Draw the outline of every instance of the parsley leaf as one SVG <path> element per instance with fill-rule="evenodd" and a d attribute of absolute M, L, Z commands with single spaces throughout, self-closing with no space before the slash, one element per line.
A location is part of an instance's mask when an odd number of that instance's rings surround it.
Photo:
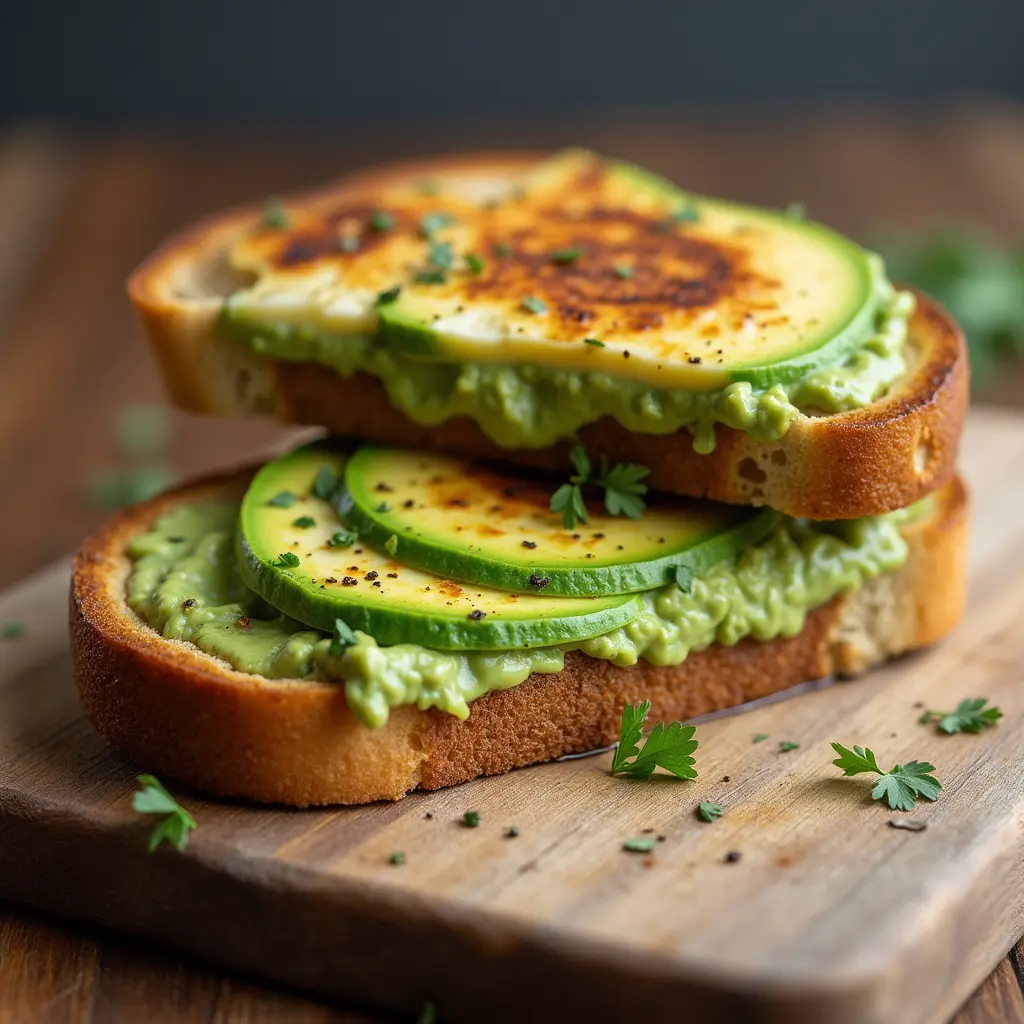
<path fill-rule="evenodd" d="M 482 273 L 485 265 L 484 259 L 475 253 L 470 252 L 465 254 L 464 258 L 466 262 L 467 268 L 471 274 L 478 275 Z"/>
<path fill-rule="evenodd" d="M 151 834 L 148 847 L 149 852 L 153 852 L 161 843 L 166 841 L 182 852 L 187 846 L 190 832 L 196 828 L 197 824 L 193 817 L 181 807 L 154 776 L 143 773 L 136 777 L 142 788 L 133 795 L 133 808 L 137 813 L 163 816 L 163 820 L 159 822 Z"/>
<path fill-rule="evenodd" d="M 648 735 L 641 750 L 639 746 L 643 723 L 650 709 L 651 701 L 646 701 L 635 706 L 627 705 L 623 708 L 619 745 L 614 755 L 611 770 L 612 774 L 627 774 L 633 777 L 645 779 L 652 777 L 656 767 L 660 767 L 683 779 L 697 778 L 697 772 L 692 766 L 696 760 L 690 755 L 698 748 L 698 741 L 692 739 L 696 728 L 674 721 L 667 726 L 659 721 Z"/>
<path fill-rule="evenodd" d="M 425 269 L 416 272 L 413 277 L 414 283 L 423 284 L 445 284 L 447 281 L 447 276 L 444 271 L 435 269 Z"/>
<path fill-rule="evenodd" d="M 323 465 L 318 470 L 315 476 L 312 488 L 313 495 L 321 500 L 328 501 L 337 489 L 340 483 L 339 475 L 330 465 Z"/>
<path fill-rule="evenodd" d="M 456 222 L 456 218 L 448 212 L 442 211 L 437 211 L 424 215 L 421 219 L 419 228 L 421 236 L 429 240 L 432 240 L 434 233 L 439 230 Z"/>
<path fill-rule="evenodd" d="M 593 465 L 582 445 L 575 445 L 570 454 L 570 458 L 576 471 L 570 478 L 570 483 L 561 485 L 552 496 L 549 507 L 553 511 L 562 513 L 563 522 L 567 529 L 573 528 L 577 522 L 589 522 L 581 486 L 587 484 L 603 488 L 605 492 L 605 507 L 610 515 L 623 515 L 639 520 L 646 506 L 640 495 L 647 493 L 647 487 L 640 482 L 649 472 L 649 468 L 636 464 L 618 464 L 609 468 L 606 458 L 602 456 L 600 476 L 593 477 Z"/>
<path fill-rule="evenodd" d="M 943 785 L 934 776 L 935 767 L 928 762 L 909 761 L 905 765 L 895 764 L 888 773 L 881 770 L 871 749 L 857 746 L 850 749 L 834 741 L 831 746 L 840 756 L 831 763 L 840 768 L 846 777 L 868 772 L 878 774 L 880 778 L 873 788 L 871 795 L 874 800 L 886 799 L 892 810 L 912 811 L 918 798 L 934 801 L 941 791 Z"/>
<path fill-rule="evenodd" d="M 0 639 L 8 640 L 19 639 L 25 636 L 26 632 L 25 626 L 22 622 L 12 620 L 4 622 L 0 628 Z"/>
<path fill-rule="evenodd" d="M 582 255 L 582 250 L 578 248 L 565 248 L 567 249 L 557 250 L 551 254 L 551 261 L 558 265 L 566 265 L 577 261 Z"/>
<path fill-rule="evenodd" d="M 521 305 L 522 309 L 535 315 L 543 314 L 548 312 L 548 307 L 542 300 L 533 296 L 528 296 L 522 299 Z"/>
<path fill-rule="evenodd" d="M 282 552 L 279 556 L 277 560 L 272 563 L 273 567 L 292 568 L 296 567 L 300 564 L 300 560 L 298 556 L 292 552 Z"/>
<path fill-rule="evenodd" d="M 697 811 L 700 817 L 706 822 L 711 823 L 723 815 L 724 811 L 720 804 L 714 802 L 701 800 L 698 805 Z"/>
<path fill-rule="evenodd" d="M 785 740 L 779 742 L 779 751 L 782 753 L 789 752 L 798 749 L 801 745 L 797 742 Z"/>
<path fill-rule="evenodd" d="M 641 519 L 646 504 L 640 496 L 647 493 L 647 487 L 640 482 L 650 473 L 649 468 L 638 464 L 617 464 L 609 469 L 606 460 L 602 456 L 602 465 L 601 476 L 596 482 L 605 489 L 605 506 L 610 515 L 625 515 L 632 519 Z"/>
<path fill-rule="evenodd" d="M 959 702 L 955 711 L 947 712 L 928 710 L 921 717 L 919 722 L 926 723 L 938 720 L 939 729 L 948 734 L 966 732 L 975 734 L 981 732 L 983 728 L 993 726 L 1003 715 L 1001 709 L 994 706 L 985 709 L 987 698 L 967 698 Z"/>
<path fill-rule="evenodd" d="M 312 516 L 304 515 L 293 521 L 292 525 L 298 528 L 303 529 L 311 528 L 316 525 L 316 521 Z"/>
<path fill-rule="evenodd" d="M 564 525 L 566 529 L 572 529 L 580 522 L 585 523 L 589 521 L 585 504 L 580 486 L 573 483 L 567 483 L 560 486 L 551 497 L 549 507 L 552 512 L 561 512 Z"/>
<path fill-rule="evenodd" d="M 334 532 L 328 542 L 328 546 L 343 548 L 351 546 L 356 540 L 358 536 L 357 531 L 351 530 L 340 530 Z"/>
<path fill-rule="evenodd" d="M 622 845 L 622 849 L 626 852 L 637 853 L 649 853 L 653 851 L 655 847 L 655 840 L 647 838 L 636 838 L 625 840 Z"/>
<path fill-rule="evenodd" d="M 395 227 L 396 221 L 394 215 L 386 211 L 378 211 L 373 213 L 369 221 L 369 225 L 372 231 L 382 233 L 389 231 Z"/>
<path fill-rule="evenodd" d="M 329 646 L 329 654 L 336 656 L 340 655 L 348 648 L 355 645 L 357 641 L 354 633 L 350 627 L 341 619 L 337 618 L 334 624 L 333 636 Z"/>
<path fill-rule="evenodd" d="M 397 535 L 393 534 L 385 541 L 384 546 L 385 550 L 393 557 L 396 555 L 398 547 L 398 539 Z"/>
<path fill-rule="evenodd" d="M 678 587 L 683 593 L 688 594 L 692 593 L 693 587 L 694 574 L 691 567 L 684 565 L 677 565 L 675 569 L 675 581 Z"/>
<path fill-rule="evenodd" d="M 454 255 L 452 243 L 448 242 L 441 243 L 437 242 L 431 242 L 428 254 L 428 262 L 434 266 L 442 270 L 447 270 L 451 268 L 454 260 Z"/>
<path fill-rule="evenodd" d="M 402 290 L 401 285 L 397 285 L 389 289 L 378 294 L 377 301 L 377 305 L 387 305 L 395 302 L 398 298 Z"/>
<path fill-rule="evenodd" d="M 606 347 L 605 343 L 596 338 L 589 337 L 584 339 L 584 344 L 596 347 L 600 347 L 602 348 Z"/>
<path fill-rule="evenodd" d="M 751 742 L 756 744 L 762 742 L 768 738 L 769 738 L 769 734 L 762 733 L 758 733 L 753 736 Z"/>
<path fill-rule="evenodd" d="M 297 500 L 297 496 L 292 492 L 284 489 L 268 499 L 267 504 L 269 506 L 281 508 L 289 508 L 293 506 Z"/>
<path fill-rule="evenodd" d="M 259 225 L 261 229 L 283 229 L 290 226 L 290 218 L 286 210 L 278 199 L 274 197 L 268 197 L 264 202 L 262 216 Z"/>

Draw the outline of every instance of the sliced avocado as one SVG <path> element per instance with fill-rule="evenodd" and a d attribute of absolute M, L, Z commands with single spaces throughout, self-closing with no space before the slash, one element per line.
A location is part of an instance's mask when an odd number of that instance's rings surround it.
<path fill-rule="evenodd" d="M 780 519 L 776 512 L 679 499 L 649 504 L 640 521 L 607 514 L 595 501 L 588 504 L 588 522 L 566 530 L 561 517 L 548 508 L 556 482 L 541 481 L 510 471 L 424 452 L 365 446 L 350 456 L 335 503 L 343 518 L 358 529 L 362 540 L 379 549 L 396 536 L 402 563 L 458 580 L 519 592 L 530 591 L 530 579 L 546 578 L 545 594 L 572 597 L 629 593 L 661 587 L 683 566 L 694 574 L 764 538 Z"/>
<path fill-rule="evenodd" d="M 631 595 L 567 598 L 547 595 L 548 580 L 538 577 L 519 593 L 508 593 L 477 585 L 465 587 L 448 578 L 411 568 L 403 563 L 402 537 L 387 538 L 380 553 L 362 541 L 345 535 L 346 528 L 327 499 L 344 469 L 344 454 L 325 446 L 313 444 L 265 465 L 255 476 L 242 502 L 236 549 L 242 581 L 277 609 L 304 623 L 331 633 L 340 618 L 351 630 L 362 630 L 382 644 L 413 643 L 445 650 L 505 650 L 554 645 L 596 636 L 632 621 L 641 611 L 641 599 Z M 279 499 L 283 493 L 295 498 L 285 506 Z"/>
<path fill-rule="evenodd" d="M 396 301 L 379 310 L 381 336 L 395 348 L 416 356 L 454 361 L 520 363 L 597 371 L 662 387 L 706 392 L 740 380 L 763 386 L 792 381 L 821 366 L 838 364 L 870 338 L 888 288 L 879 259 L 849 240 L 819 224 L 777 212 L 691 195 L 632 165 L 604 162 L 586 152 L 572 151 L 545 162 L 526 177 L 519 197 L 481 214 L 464 244 L 478 251 L 501 250 L 475 275 L 453 274 L 442 284 L 408 284 Z"/>

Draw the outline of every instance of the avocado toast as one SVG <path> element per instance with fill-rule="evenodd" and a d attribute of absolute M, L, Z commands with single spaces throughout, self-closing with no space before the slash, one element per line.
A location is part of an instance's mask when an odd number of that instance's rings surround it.
<path fill-rule="evenodd" d="M 802 217 L 691 196 L 636 168 L 572 150 L 541 161 L 491 157 L 378 172 L 296 202 L 228 215 L 171 242 L 129 282 L 175 399 L 201 412 L 266 412 L 326 426 L 334 435 L 233 475 L 194 483 L 125 512 L 86 542 L 75 563 L 71 617 L 76 674 L 86 711 L 111 742 L 146 767 L 220 793 L 299 805 L 383 800 L 613 743 L 623 704 L 650 698 L 657 718 L 692 717 L 832 674 L 847 675 L 941 638 L 962 609 L 968 501 L 953 471 L 965 401 L 966 367 L 961 333 L 936 305 L 888 283 L 878 257 Z"/>

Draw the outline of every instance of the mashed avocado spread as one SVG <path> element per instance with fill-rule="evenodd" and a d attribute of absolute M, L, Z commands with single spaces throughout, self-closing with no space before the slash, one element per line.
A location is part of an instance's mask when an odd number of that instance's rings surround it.
<path fill-rule="evenodd" d="M 465 719 L 470 701 L 490 691 L 516 686 L 533 673 L 560 672 L 566 651 L 573 650 L 626 667 L 642 658 L 658 666 L 679 665 L 692 652 L 714 643 L 733 644 L 747 636 L 763 640 L 800 633 L 808 612 L 837 595 L 857 589 L 866 579 L 900 567 L 908 553 L 898 525 L 906 516 L 894 515 L 825 524 L 787 519 L 765 540 L 697 575 L 688 594 L 673 584 L 643 594 L 644 610 L 635 620 L 606 634 L 573 644 L 529 650 L 488 652 L 442 652 L 407 643 L 381 648 L 370 635 L 356 632 L 357 642 L 340 654 L 330 653 L 330 637 L 280 613 L 242 584 L 237 571 L 233 543 L 238 515 L 237 503 L 211 502 L 176 508 L 132 541 L 128 549 L 133 565 L 127 587 L 128 605 L 164 637 L 188 642 L 242 671 L 270 678 L 342 681 L 351 710 L 369 727 L 383 726 L 391 708 L 409 704 L 425 709 L 434 707 Z"/>
<path fill-rule="evenodd" d="M 509 448 L 543 448 L 574 435 L 580 427 L 608 416 L 633 433 L 662 434 L 688 429 L 698 453 L 714 451 L 716 423 L 748 432 L 760 441 L 773 441 L 785 434 L 798 410 L 833 413 L 865 406 L 881 396 L 905 371 L 904 345 L 915 296 L 897 291 L 879 273 L 880 311 L 875 333 L 841 365 L 812 370 L 793 382 L 763 387 L 739 380 L 713 391 L 661 390 L 639 381 L 616 378 L 608 374 L 534 365 L 462 364 L 430 361 L 401 354 L 373 335 L 337 335 L 311 326 L 255 320 L 226 303 L 219 319 L 220 332 L 247 345 L 252 352 L 277 360 L 320 363 L 347 377 L 362 371 L 380 379 L 393 406 L 416 423 L 433 426 L 458 415 L 473 419 L 496 444 Z"/>

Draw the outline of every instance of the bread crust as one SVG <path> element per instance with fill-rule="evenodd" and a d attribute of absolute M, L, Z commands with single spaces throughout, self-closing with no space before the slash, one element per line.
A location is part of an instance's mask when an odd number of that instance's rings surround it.
<path fill-rule="evenodd" d="M 762 642 L 747 639 L 731 647 L 717 644 L 691 655 L 681 666 L 658 668 L 643 661 L 624 669 L 573 651 L 560 674 L 532 676 L 515 689 L 493 692 L 473 702 L 466 722 L 434 709 L 396 708 L 383 728 L 369 730 L 350 713 L 341 685 L 264 679 L 236 671 L 187 643 L 164 639 L 129 610 L 124 597 L 129 565 L 127 542 L 177 503 L 240 496 L 252 472 L 248 470 L 192 484 L 137 506 L 115 517 L 84 543 L 74 562 L 70 602 L 71 651 L 80 698 L 90 719 L 111 744 L 146 769 L 221 795 L 300 806 L 398 799 L 414 788 L 433 789 L 609 744 L 617 738 L 622 704 L 650 698 L 655 719 L 685 719 L 777 692 L 809 679 L 861 671 L 885 657 L 935 642 L 955 626 L 964 605 L 968 502 L 962 483 L 956 478 L 937 495 L 933 513 L 904 527 L 911 554 L 901 570 L 870 581 L 854 595 L 836 599 L 812 612 L 799 636 Z"/>
<path fill-rule="evenodd" d="M 958 327 L 935 301 L 921 295 L 911 326 L 908 373 L 883 398 L 862 409 L 824 416 L 797 415 L 784 438 L 767 444 L 733 428 L 717 427 L 718 446 L 710 456 L 695 453 L 687 430 L 665 435 L 631 433 L 609 417 L 580 429 L 579 437 L 589 448 L 616 461 L 639 462 L 651 468 L 650 484 L 659 489 L 732 503 L 766 504 L 794 516 L 835 519 L 877 514 L 907 506 L 951 479 L 968 399 L 968 369 L 964 339 Z M 285 421 L 321 426 L 334 433 L 403 445 L 440 447 L 472 456 L 500 457 L 526 465 L 558 469 L 567 467 L 568 441 L 542 451 L 500 449 L 472 420 L 457 417 L 432 428 L 415 424 L 390 405 L 380 381 L 364 373 L 345 378 L 322 365 L 266 360 L 219 336 L 213 328 L 223 297 L 245 282 L 226 267 L 226 252 L 231 242 L 257 220 L 260 211 L 250 206 L 214 217 L 172 238 L 137 269 L 128 282 L 128 293 L 144 324 L 172 399 L 192 411 L 220 415 L 272 414 Z M 539 153 L 482 153 L 414 161 L 370 169 L 300 198 L 313 209 L 379 186 L 444 175 L 510 179 L 541 157 Z"/>

